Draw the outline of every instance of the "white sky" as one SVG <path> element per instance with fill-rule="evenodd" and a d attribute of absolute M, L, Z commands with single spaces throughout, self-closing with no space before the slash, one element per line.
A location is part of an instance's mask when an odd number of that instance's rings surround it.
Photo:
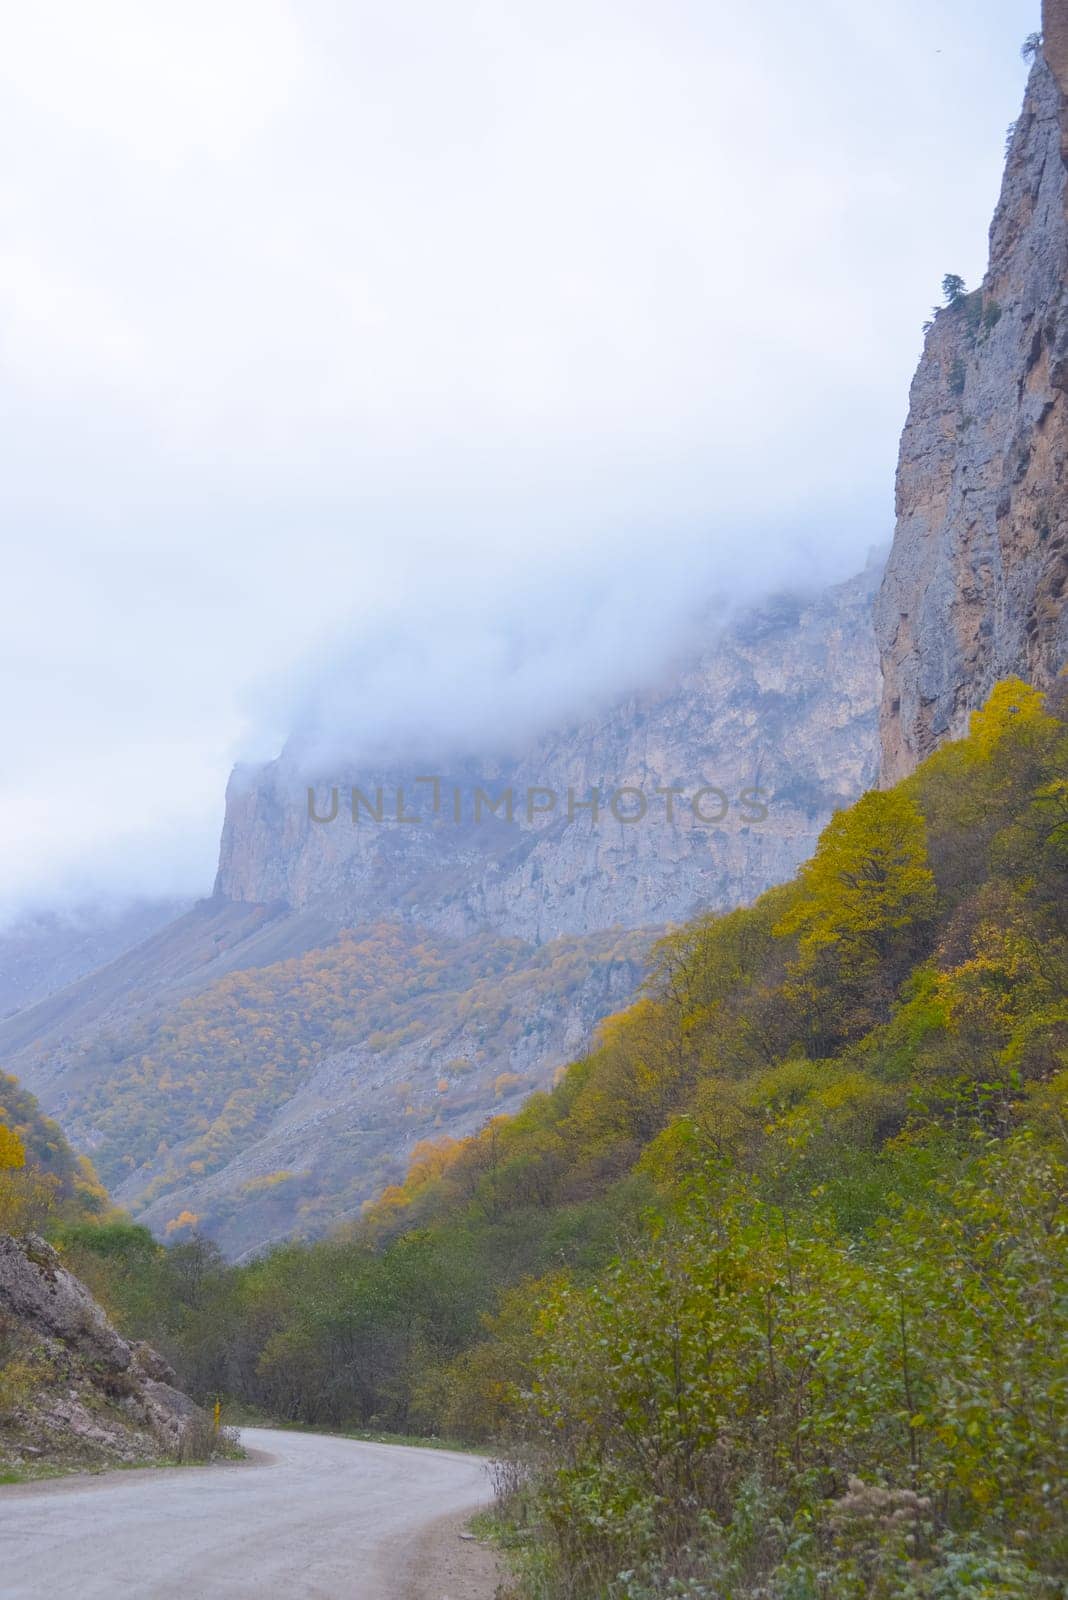
<path fill-rule="evenodd" d="M 344 629 L 365 667 L 369 644 L 438 678 L 446 661 L 463 734 L 511 714 L 502 658 L 529 646 L 532 606 L 545 618 L 534 644 L 555 671 L 545 704 L 564 708 L 568 682 L 604 686 L 668 650 L 696 597 L 752 595 L 799 575 L 845 576 L 891 529 L 893 464 L 921 331 L 945 270 L 981 275 L 1008 122 L 1017 114 L 1025 76 L 1018 46 L 1039 20 L 1033 0 L 809 0 L 733 0 L 353 0 L 0 2 L 0 518 L 8 540 L 0 598 L 0 662 L 5 720 L 0 758 L 0 909 L 98 891 L 208 888 L 226 775 L 233 758 L 271 755 L 308 696 L 360 724 L 360 697 L 309 692 L 312 660 L 345 672 Z M 384 670 L 376 715 L 410 720 L 421 674 Z"/>

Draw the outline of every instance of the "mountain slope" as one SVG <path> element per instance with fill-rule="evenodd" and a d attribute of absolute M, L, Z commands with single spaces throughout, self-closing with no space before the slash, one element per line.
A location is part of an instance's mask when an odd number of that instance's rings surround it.
<path fill-rule="evenodd" d="M 336 943 L 288 962 L 224 979 L 149 1026 L 91 1048 L 71 1081 L 84 1080 L 80 1109 L 70 1124 L 90 1145 L 118 1200 L 162 1233 L 185 1215 L 235 1255 L 279 1236 L 313 1232 L 357 1214 L 360 1204 L 400 1172 L 413 1144 L 432 1133 L 468 1133 L 492 1110 L 512 1109 L 581 1047 L 590 1024 L 630 994 L 641 978 L 648 935 L 616 932 L 533 947 L 484 935 L 457 942 L 394 922 L 345 932 Z"/>
<path fill-rule="evenodd" d="M 465 803 L 456 824 L 444 775 L 440 814 L 415 827 L 396 821 L 392 789 L 380 823 L 312 823 L 296 740 L 276 764 L 231 783 L 215 896 L 100 970 L 0 1023 L 0 1057 L 96 1159 L 118 1199 L 161 1231 L 199 1219 L 236 1255 L 290 1232 L 314 1232 L 357 1213 L 362 1201 L 399 1174 L 413 1145 L 438 1129 L 461 1135 L 551 1077 L 638 982 L 652 929 L 702 906 L 729 906 L 788 876 L 811 850 L 823 821 L 872 780 L 877 672 L 870 609 L 877 571 L 873 568 L 824 594 L 782 598 L 718 631 L 666 681 L 605 710 L 599 718 L 537 741 L 521 756 L 453 769 Z M 517 794 L 514 816 L 470 814 L 478 785 L 498 799 L 506 786 Z M 637 792 L 648 813 L 637 825 L 614 815 L 611 800 L 622 786 Z M 552 810 L 527 820 L 523 798 L 529 788 L 556 796 Z M 410 773 L 353 776 L 367 790 L 410 784 Z M 581 803 L 600 788 L 599 812 L 567 813 L 567 790 Z"/>
<path fill-rule="evenodd" d="M 63 1214 L 85 1216 L 104 1211 L 108 1196 L 88 1158 L 74 1154 L 60 1125 L 43 1114 L 34 1096 L 11 1075 L 0 1072 L 0 1128 L 16 1138 L 22 1154 L 17 1171 L 4 1171 L 0 1160 L 0 1229 L 13 1227 L 12 1215 L 17 1214 L 20 1227 L 41 1221 L 56 1206 Z M 12 1187 L 10 1194 L 4 1190 L 3 1181 Z"/>
<path fill-rule="evenodd" d="M 181 915 L 188 907 L 179 900 L 138 901 L 118 908 L 83 907 L 69 913 L 25 914 L 0 933 L 0 1018 L 30 1006 L 114 960 Z"/>

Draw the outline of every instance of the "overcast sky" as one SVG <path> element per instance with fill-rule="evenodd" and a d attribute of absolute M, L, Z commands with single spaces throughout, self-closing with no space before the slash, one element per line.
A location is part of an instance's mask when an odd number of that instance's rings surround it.
<path fill-rule="evenodd" d="M 744 598 L 800 576 L 844 576 L 891 533 L 893 461 L 922 330 L 945 271 L 980 277 L 1005 140 L 1026 80 L 1018 46 L 1039 21 L 1033 0 L 766 0 L 397 0 L 4 2 L 0 4 L 0 515 L 8 542 L 0 601 L 4 734 L 0 757 L 0 909 L 102 889 L 203 892 L 210 886 L 224 782 L 233 759 L 272 755 L 301 705 L 350 706 L 358 744 L 361 695 L 316 697 L 315 674 L 376 664 L 377 716 L 409 720 L 422 683 L 445 680 L 460 734 L 524 705 L 541 660 L 554 715 L 570 684 L 624 682 L 670 648 L 696 598 Z"/>

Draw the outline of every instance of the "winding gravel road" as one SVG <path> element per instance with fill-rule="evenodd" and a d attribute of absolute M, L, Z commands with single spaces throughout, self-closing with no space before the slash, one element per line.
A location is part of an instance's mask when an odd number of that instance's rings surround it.
<path fill-rule="evenodd" d="M 412 1549 L 437 1519 L 474 1509 L 490 1495 L 484 1461 L 452 1452 L 363 1443 L 319 1435 L 246 1428 L 241 1439 L 253 1456 L 249 1461 L 198 1468 L 134 1471 L 0 1488 L 0 1595 L 5 1600 L 198 1600 L 240 1596 L 248 1600 L 405 1600 L 414 1593 L 407 1572 Z"/>

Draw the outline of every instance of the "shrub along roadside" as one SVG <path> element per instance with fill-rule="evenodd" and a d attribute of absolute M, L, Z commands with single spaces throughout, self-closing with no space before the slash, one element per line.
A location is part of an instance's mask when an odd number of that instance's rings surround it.
<path fill-rule="evenodd" d="M 1060 1489 L 1068 1479 L 1068 1399 L 1066 1169 L 1025 1133 L 1002 1144 L 983 1141 L 953 1181 L 934 1180 L 920 1203 L 902 1205 L 860 1242 L 843 1237 L 818 1198 L 804 1213 L 767 1205 L 740 1176 L 717 1165 L 698 1177 L 677 1216 L 636 1255 L 614 1265 L 590 1285 L 560 1284 L 541 1293 L 527 1383 L 514 1397 L 524 1509 L 538 1533 L 542 1593 L 619 1596 L 662 1593 L 861 1597 L 987 1593 L 947 1584 L 968 1550 L 991 1569 L 1030 1570 L 1025 1586 L 991 1593 L 1058 1593 L 1053 1577 L 1068 1570 L 1068 1535 Z"/>

